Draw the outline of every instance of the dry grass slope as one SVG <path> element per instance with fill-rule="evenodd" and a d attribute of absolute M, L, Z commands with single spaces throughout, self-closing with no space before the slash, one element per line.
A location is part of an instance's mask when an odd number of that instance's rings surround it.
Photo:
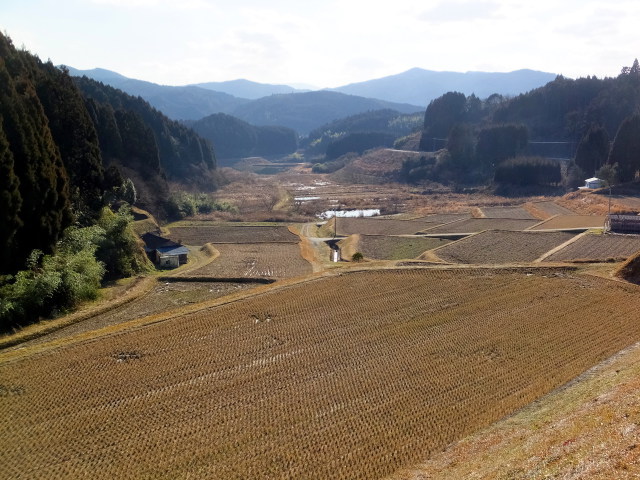
<path fill-rule="evenodd" d="M 640 326 L 634 316 L 640 307 L 638 287 L 553 269 L 501 270 L 410 270 L 406 269 L 344 274 L 281 288 L 240 301 L 172 318 L 163 322 L 31 355 L 27 349 L 12 357 L 0 354 L 0 478 L 286 478 L 361 479 L 381 478 L 416 462 L 527 404 L 640 338 Z"/>

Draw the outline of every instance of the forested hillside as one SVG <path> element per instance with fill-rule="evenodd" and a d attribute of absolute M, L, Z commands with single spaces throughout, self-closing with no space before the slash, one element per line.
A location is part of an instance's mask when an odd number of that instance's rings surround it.
<path fill-rule="evenodd" d="M 214 114 L 192 123 L 191 127 L 199 134 L 213 143 L 216 147 L 216 154 L 220 159 L 238 158 L 252 156 L 286 155 L 295 152 L 297 148 L 297 135 L 295 131 L 289 128 L 276 126 L 255 126 L 229 115 L 220 113 Z"/>
<path fill-rule="evenodd" d="M 625 67 L 617 77 L 601 79 L 589 77 L 572 80 L 559 76 L 547 85 L 510 99 L 495 94 L 484 100 L 458 92 L 449 92 L 431 102 L 425 113 L 420 148 L 425 151 L 441 151 L 437 156 L 418 165 L 407 165 L 408 180 L 418 181 L 422 179 L 468 183 L 477 183 L 493 179 L 499 183 L 507 182 L 521 185 L 530 182 L 553 185 L 559 185 L 560 166 L 554 156 L 569 162 L 564 180 L 566 186 L 573 186 L 582 179 L 597 174 L 612 182 L 634 180 L 640 167 L 640 71 L 637 59 L 631 67 Z M 520 178 L 518 172 L 535 172 Z M 545 158 L 557 162 L 554 167 Z"/>
<path fill-rule="evenodd" d="M 215 189 L 215 158 L 210 143 L 179 123 L 171 121 L 140 99 L 87 79 L 73 80 L 65 70 L 43 62 L 25 50 L 16 50 L 9 39 L 0 34 L 0 330 L 48 315 L 54 310 L 72 307 L 78 301 L 94 294 L 103 277 L 116 278 L 133 274 L 148 263 L 129 227 L 127 209 L 117 209 L 122 204 L 139 204 L 162 215 L 166 208 L 168 188 L 167 178 Z"/>
<path fill-rule="evenodd" d="M 214 190 L 217 182 L 215 172 L 216 162 L 211 143 L 180 123 L 169 119 L 140 98 L 131 96 L 121 91 L 85 77 L 74 77 L 74 81 L 84 96 L 85 104 L 97 131 L 105 165 L 115 165 L 127 177 L 131 178 L 138 189 L 140 206 L 163 216 L 165 209 L 165 204 L 168 193 L 167 179 L 193 184 L 204 190 Z"/>
<path fill-rule="evenodd" d="M 362 113 L 335 120 L 313 130 L 309 134 L 303 141 L 301 146 L 305 148 L 308 155 L 321 155 L 326 153 L 329 146 L 333 143 L 351 134 L 368 133 L 376 133 L 390 135 L 396 138 L 405 136 L 421 128 L 423 120 L 423 115 L 419 113 L 413 114 L 403 114 L 397 111 L 389 109 L 381 109 Z"/>

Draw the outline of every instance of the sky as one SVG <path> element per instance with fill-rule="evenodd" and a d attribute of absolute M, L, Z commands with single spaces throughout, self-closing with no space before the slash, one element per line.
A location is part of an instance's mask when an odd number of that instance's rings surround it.
<path fill-rule="evenodd" d="M 242 78 L 263 83 L 334 87 L 400 73 L 415 67 L 439 71 L 478 71 L 505 72 L 526 68 L 577 78 L 586 75 L 615 76 L 640 55 L 640 1 L 628 0 L 262 0 L 0 0 L 0 29 L 11 38 L 17 48 L 23 47 L 43 59 L 81 69 L 104 68 L 134 78 L 166 85 L 180 85 Z"/>

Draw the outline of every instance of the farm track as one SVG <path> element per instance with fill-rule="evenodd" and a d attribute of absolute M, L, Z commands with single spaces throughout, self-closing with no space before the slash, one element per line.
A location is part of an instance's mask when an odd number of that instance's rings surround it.
<path fill-rule="evenodd" d="M 140 328 L 9 360 L 0 354 L 0 383 L 7 394 L 0 398 L 0 476 L 11 478 L 19 473 L 30 478 L 194 477 L 199 478 L 380 478 L 421 460 L 451 442 L 500 418 L 575 377 L 586 369 L 640 338 L 640 328 L 633 316 L 640 306 L 637 287 L 555 269 L 459 269 L 361 271 L 301 282 L 221 306 L 203 309 Z"/>

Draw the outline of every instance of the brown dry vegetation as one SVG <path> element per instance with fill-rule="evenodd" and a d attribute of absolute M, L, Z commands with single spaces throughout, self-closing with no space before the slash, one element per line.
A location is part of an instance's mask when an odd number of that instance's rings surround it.
<path fill-rule="evenodd" d="M 555 200 L 556 203 L 580 215 L 606 215 L 609 210 L 609 200 L 607 196 L 588 192 L 583 192 L 577 191 L 565 195 Z M 611 208 L 611 213 L 624 213 L 630 210 L 624 203 L 619 203 L 612 197 Z"/>
<path fill-rule="evenodd" d="M 485 231 L 450 244 L 438 249 L 435 253 L 441 259 L 452 263 L 475 264 L 498 264 L 530 262 L 534 261 L 550 250 L 570 240 L 574 235 L 569 233 L 561 232 L 543 232 Z"/>
<path fill-rule="evenodd" d="M 416 463 L 458 439 L 527 404 L 640 338 L 640 326 L 633 316 L 640 306 L 637 287 L 552 269 L 462 270 L 390 270 L 345 274 L 282 288 L 249 299 L 191 313 L 136 329 L 31 354 L 29 349 L 0 355 L 0 475 L 4 478 L 228 478 L 379 478 Z"/>
<path fill-rule="evenodd" d="M 600 234 L 587 234 L 579 238 L 574 242 L 546 258 L 545 261 L 553 262 L 556 261 L 605 261 L 609 259 L 625 259 L 637 252 L 640 251 L 640 235 Z"/>

